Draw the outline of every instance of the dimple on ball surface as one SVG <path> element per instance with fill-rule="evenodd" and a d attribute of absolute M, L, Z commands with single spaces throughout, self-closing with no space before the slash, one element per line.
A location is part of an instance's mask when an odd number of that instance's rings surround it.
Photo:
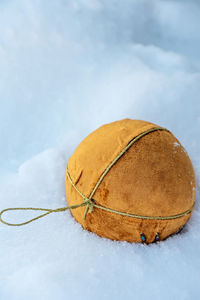
<path fill-rule="evenodd" d="M 195 200 L 195 176 L 192 164 L 188 155 L 181 144 L 171 132 L 163 130 L 158 130 L 149 133 L 142 137 L 130 147 L 112 167 L 102 181 L 92 198 L 99 205 L 122 212 L 144 216 L 170 216 L 179 214 L 191 208 Z M 78 146 L 68 161 L 68 170 L 73 181 L 81 192 L 88 198 L 101 175 L 108 166 L 133 138 L 148 130 L 159 126 L 145 121 L 126 119 L 103 125 L 85 138 Z M 71 211 L 72 215 L 84 228 L 101 236 L 114 240 L 123 240 L 131 242 L 143 242 L 150 243 L 164 239 L 176 232 L 187 222 L 191 215 L 191 212 L 179 218 L 163 220 L 135 218 L 119 215 L 115 213 L 95 208 L 92 213 L 88 213 L 83 221 L 84 207 L 80 207 Z M 66 175 L 66 192 L 68 204 L 73 205 L 81 203 L 83 200 L 71 184 Z"/>

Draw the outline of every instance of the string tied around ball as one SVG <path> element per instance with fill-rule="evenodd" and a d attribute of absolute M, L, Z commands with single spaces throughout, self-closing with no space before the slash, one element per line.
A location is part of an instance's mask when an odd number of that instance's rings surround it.
<path fill-rule="evenodd" d="M 159 130 L 164 130 L 170 132 L 166 129 L 161 127 L 155 127 L 147 130 L 141 133 L 130 141 L 107 167 L 101 175 L 98 180 L 92 191 L 88 197 L 83 194 L 78 188 L 75 183 L 72 179 L 67 166 L 66 174 L 71 184 L 81 197 L 83 201 L 79 204 L 68 206 L 63 207 L 55 209 L 38 208 L 28 207 L 24 208 L 19 207 L 15 208 L 9 208 L 3 209 L 0 213 L 0 222 L 7 225 L 12 226 L 20 226 L 25 225 L 43 217 L 49 214 L 56 212 L 62 212 L 71 209 L 76 209 L 85 206 L 84 214 L 83 215 L 83 219 L 85 220 L 87 213 L 93 213 L 94 207 L 105 211 L 117 214 L 123 216 L 135 218 L 139 219 L 158 220 L 170 220 L 180 218 L 185 216 L 191 213 L 194 207 L 195 203 L 188 209 L 184 211 L 174 215 L 162 216 L 153 216 L 139 215 L 127 212 L 118 211 L 111 208 L 105 207 L 94 202 L 93 197 L 99 186 L 108 172 L 109 172 L 112 167 L 129 148 L 142 137 L 152 132 Z M 2 215 L 6 212 L 11 211 L 16 211 L 19 210 L 40 211 L 45 212 L 40 215 L 27 221 L 20 223 L 14 224 L 16 223 L 11 223 L 7 222 L 2 219 Z"/>

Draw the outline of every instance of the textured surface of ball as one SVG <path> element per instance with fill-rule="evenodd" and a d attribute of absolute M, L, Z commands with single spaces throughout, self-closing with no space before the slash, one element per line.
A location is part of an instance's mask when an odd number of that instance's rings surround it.
<path fill-rule="evenodd" d="M 190 218 L 195 199 L 195 176 L 192 164 L 188 155 L 183 147 L 173 134 L 166 130 L 157 130 L 144 135 L 129 148 L 111 168 L 102 181 L 92 197 L 93 201 L 98 205 L 118 211 L 141 216 L 137 218 L 122 215 L 94 207 L 92 213 L 87 213 L 84 221 L 83 217 L 85 206 L 70 211 L 75 219 L 86 229 L 108 239 L 135 242 L 143 242 L 150 243 L 164 239 L 178 231 Z M 128 119 L 122 119 L 102 126 L 87 136 L 79 145 L 68 161 L 68 171 L 75 185 L 84 196 L 89 197 L 95 185 L 105 170 L 130 141 L 142 133 L 160 126 L 144 121 Z M 80 204 L 83 200 L 66 175 L 66 189 L 67 201 L 69 205 Z M 174 215 L 184 214 L 179 217 L 169 219 Z M 151 217 L 145 220 L 142 216 Z M 156 217 L 164 217 L 164 219 L 156 219 Z M 182 214 L 190 209 L 189 213 Z"/>

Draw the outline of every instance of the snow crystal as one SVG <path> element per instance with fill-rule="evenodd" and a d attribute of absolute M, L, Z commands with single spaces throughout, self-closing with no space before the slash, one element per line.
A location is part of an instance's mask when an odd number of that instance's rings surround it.
<path fill-rule="evenodd" d="M 122 0 L 102 0 L 36 1 L 14 0 L 0 2 L 0 158 L 1 171 L 0 192 L 0 208 L 25 206 L 57 208 L 66 205 L 64 182 L 64 174 L 67 161 L 70 155 L 85 136 L 102 124 L 125 118 L 133 118 L 151 121 L 169 129 L 180 141 L 190 156 L 195 168 L 197 179 L 197 196 L 194 213 L 182 232 L 162 242 L 148 246 L 123 242 L 116 242 L 101 238 L 82 229 L 68 212 L 53 214 L 23 227 L 7 227 L 0 224 L 0 299 L 7 300 L 56 300 L 73 299 L 77 300 L 104 299 L 198 299 L 200 291 L 199 281 L 200 275 L 200 216 L 199 211 L 200 177 L 199 161 L 200 145 L 199 141 L 200 131 L 200 5 L 198 1 Z M 11 213 L 4 216 L 11 221 L 22 221 L 37 214 L 31 213 Z M 175 143 L 175 149 L 180 144 Z"/>
<path fill-rule="evenodd" d="M 180 147 L 180 144 L 176 142 L 174 142 L 174 147 L 177 147 L 175 148 Z"/>

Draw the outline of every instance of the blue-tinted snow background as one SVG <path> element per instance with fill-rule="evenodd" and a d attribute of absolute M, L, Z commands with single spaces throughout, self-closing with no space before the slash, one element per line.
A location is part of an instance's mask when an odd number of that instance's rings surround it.
<path fill-rule="evenodd" d="M 80 299 L 84 300 L 97 299 L 199 299 L 200 287 L 200 215 L 199 210 L 200 162 L 200 1 L 114 0 L 0 0 L 0 208 L 20 206 L 28 206 L 56 208 L 66 205 L 64 185 L 64 172 L 68 158 L 83 138 L 102 124 L 128 117 L 147 120 L 168 128 L 176 135 L 188 152 L 194 165 L 197 177 L 197 199 L 194 213 L 183 233 L 170 238 L 166 241 L 148 246 L 123 242 L 115 242 L 100 238 L 93 234 L 82 230 L 81 226 L 75 222 L 69 212 L 54 214 L 24 227 L 8 227 L 0 224 L 0 300 L 47 300 Z M 15 213 L 6 217 L 11 221 L 23 221 L 23 214 Z"/>

